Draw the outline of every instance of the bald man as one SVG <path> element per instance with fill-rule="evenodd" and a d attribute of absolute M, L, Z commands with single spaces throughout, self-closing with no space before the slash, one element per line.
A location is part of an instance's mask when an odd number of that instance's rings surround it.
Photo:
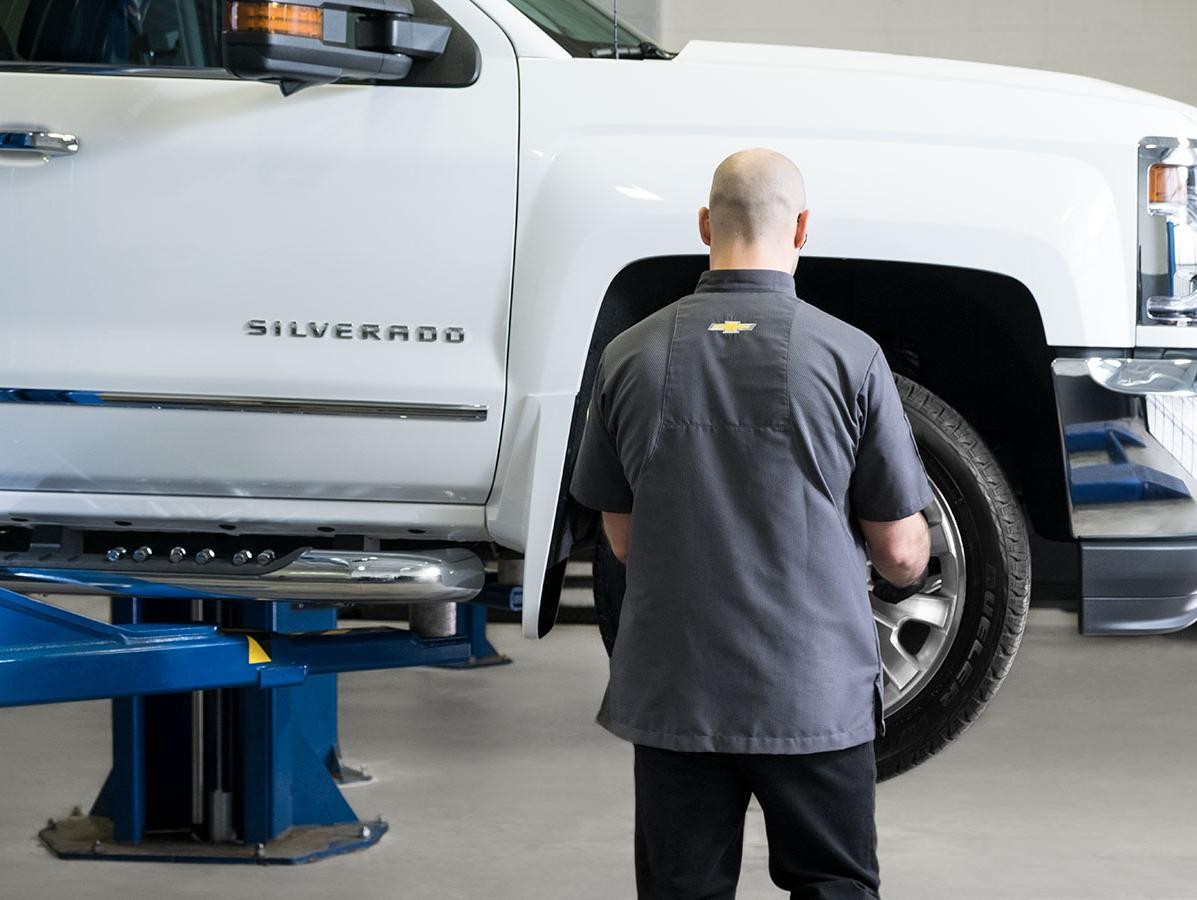
<path fill-rule="evenodd" d="M 927 576 L 929 538 L 922 510 L 932 503 L 928 483 L 885 356 L 871 337 L 799 300 L 793 280 L 810 219 L 802 174 L 790 159 L 761 148 L 734 154 L 719 166 L 698 224 L 711 258 L 694 294 L 660 310 L 613 340 L 601 358 L 571 491 L 580 503 L 602 512 L 603 526 L 614 554 L 627 565 L 627 585 L 599 724 L 635 745 L 636 871 L 639 898 L 734 898 L 740 867 L 744 818 L 750 797 L 756 796 L 765 815 L 772 881 L 796 898 L 877 898 L 880 892 L 874 821 L 875 737 L 884 732 L 879 648 L 870 605 L 866 552 L 875 570 L 874 591 L 881 600 L 898 601 L 915 592 Z"/>

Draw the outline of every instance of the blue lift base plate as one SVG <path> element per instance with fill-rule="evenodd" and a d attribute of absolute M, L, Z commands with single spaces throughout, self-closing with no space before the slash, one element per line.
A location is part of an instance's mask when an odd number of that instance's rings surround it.
<path fill-rule="evenodd" d="M 59 859 L 269 865 L 294 865 L 308 863 L 369 848 L 378 842 L 388 829 L 387 823 L 380 821 L 323 826 L 303 826 L 292 828 L 277 838 L 261 845 L 201 842 L 184 833 L 146 834 L 140 844 L 121 844 L 114 841 L 112 820 L 96 816 L 72 816 L 54 822 L 39 833 L 40 841 Z"/>

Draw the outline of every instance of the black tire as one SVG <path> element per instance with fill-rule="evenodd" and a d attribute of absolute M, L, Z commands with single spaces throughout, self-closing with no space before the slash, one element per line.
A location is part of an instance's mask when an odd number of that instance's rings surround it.
<path fill-rule="evenodd" d="M 1030 547 L 1022 511 L 997 461 L 974 430 L 949 404 L 907 378 L 896 376 L 898 388 L 927 472 L 954 516 L 960 535 L 967 571 L 960 626 L 936 673 L 911 701 L 886 720 L 886 735 L 876 743 L 879 781 L 907 771 L 937 753 L 966 730 L 989 703 L 1009 671 L 1024 632 L 1030 596 Z"/>
<path fill-rule="evenodd" d="M 966 730 L 991 700 L 1010 668 L 1024 632 L 1030 592 L 1030 548 L 1021 509 L 995 458 L 965 420 L 945 402 L 907 378 L 896 376 L 899 391 L 928 474 L 955 518 L 965 561 L 966 579 L 959 626 L 938 667 L 917 694 L 886 720 L 886 735 L 876 742 L 879 781 L 893 777 L 927 760 Z M 614 644 L 626 582 L 625 571 L 600 534 L 594 557 L 594 597 L 600 630 L 609 655 Z"/>

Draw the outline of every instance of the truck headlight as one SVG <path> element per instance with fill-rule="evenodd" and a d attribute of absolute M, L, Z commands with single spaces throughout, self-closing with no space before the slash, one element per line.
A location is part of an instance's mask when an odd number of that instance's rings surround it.
<path fill-rule="evenodd" d="M 1148 138 L 1141 142 L 1139 150 L 1139 269 L 1138 273 L 1140 325 L 1197 326 L 1197 141 L 1168 138 Z"/>

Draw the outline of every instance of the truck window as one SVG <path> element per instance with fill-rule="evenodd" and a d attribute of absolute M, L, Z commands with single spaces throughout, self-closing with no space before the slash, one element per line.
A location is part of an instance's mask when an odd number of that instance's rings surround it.
<path fill-rule="evenodd" d="M 114 67 L 166 67 L 199 69 L 220 67 L 220 19 L 223 3 L 219 0 L 39 0 L 0 0 L 0 68 L 6 63 L 35 63 Z"/>
<path fill-rule="evenodd" d="M 509 0 L 512 4 L 575 56 L 590 56 L 593 49 L 611 47 L 615 39 L 615 22 L 609 10 L 584 0 Z M 620 44 L 636 45 L 648 38 L 621 20 L 619 26 Z"/>

